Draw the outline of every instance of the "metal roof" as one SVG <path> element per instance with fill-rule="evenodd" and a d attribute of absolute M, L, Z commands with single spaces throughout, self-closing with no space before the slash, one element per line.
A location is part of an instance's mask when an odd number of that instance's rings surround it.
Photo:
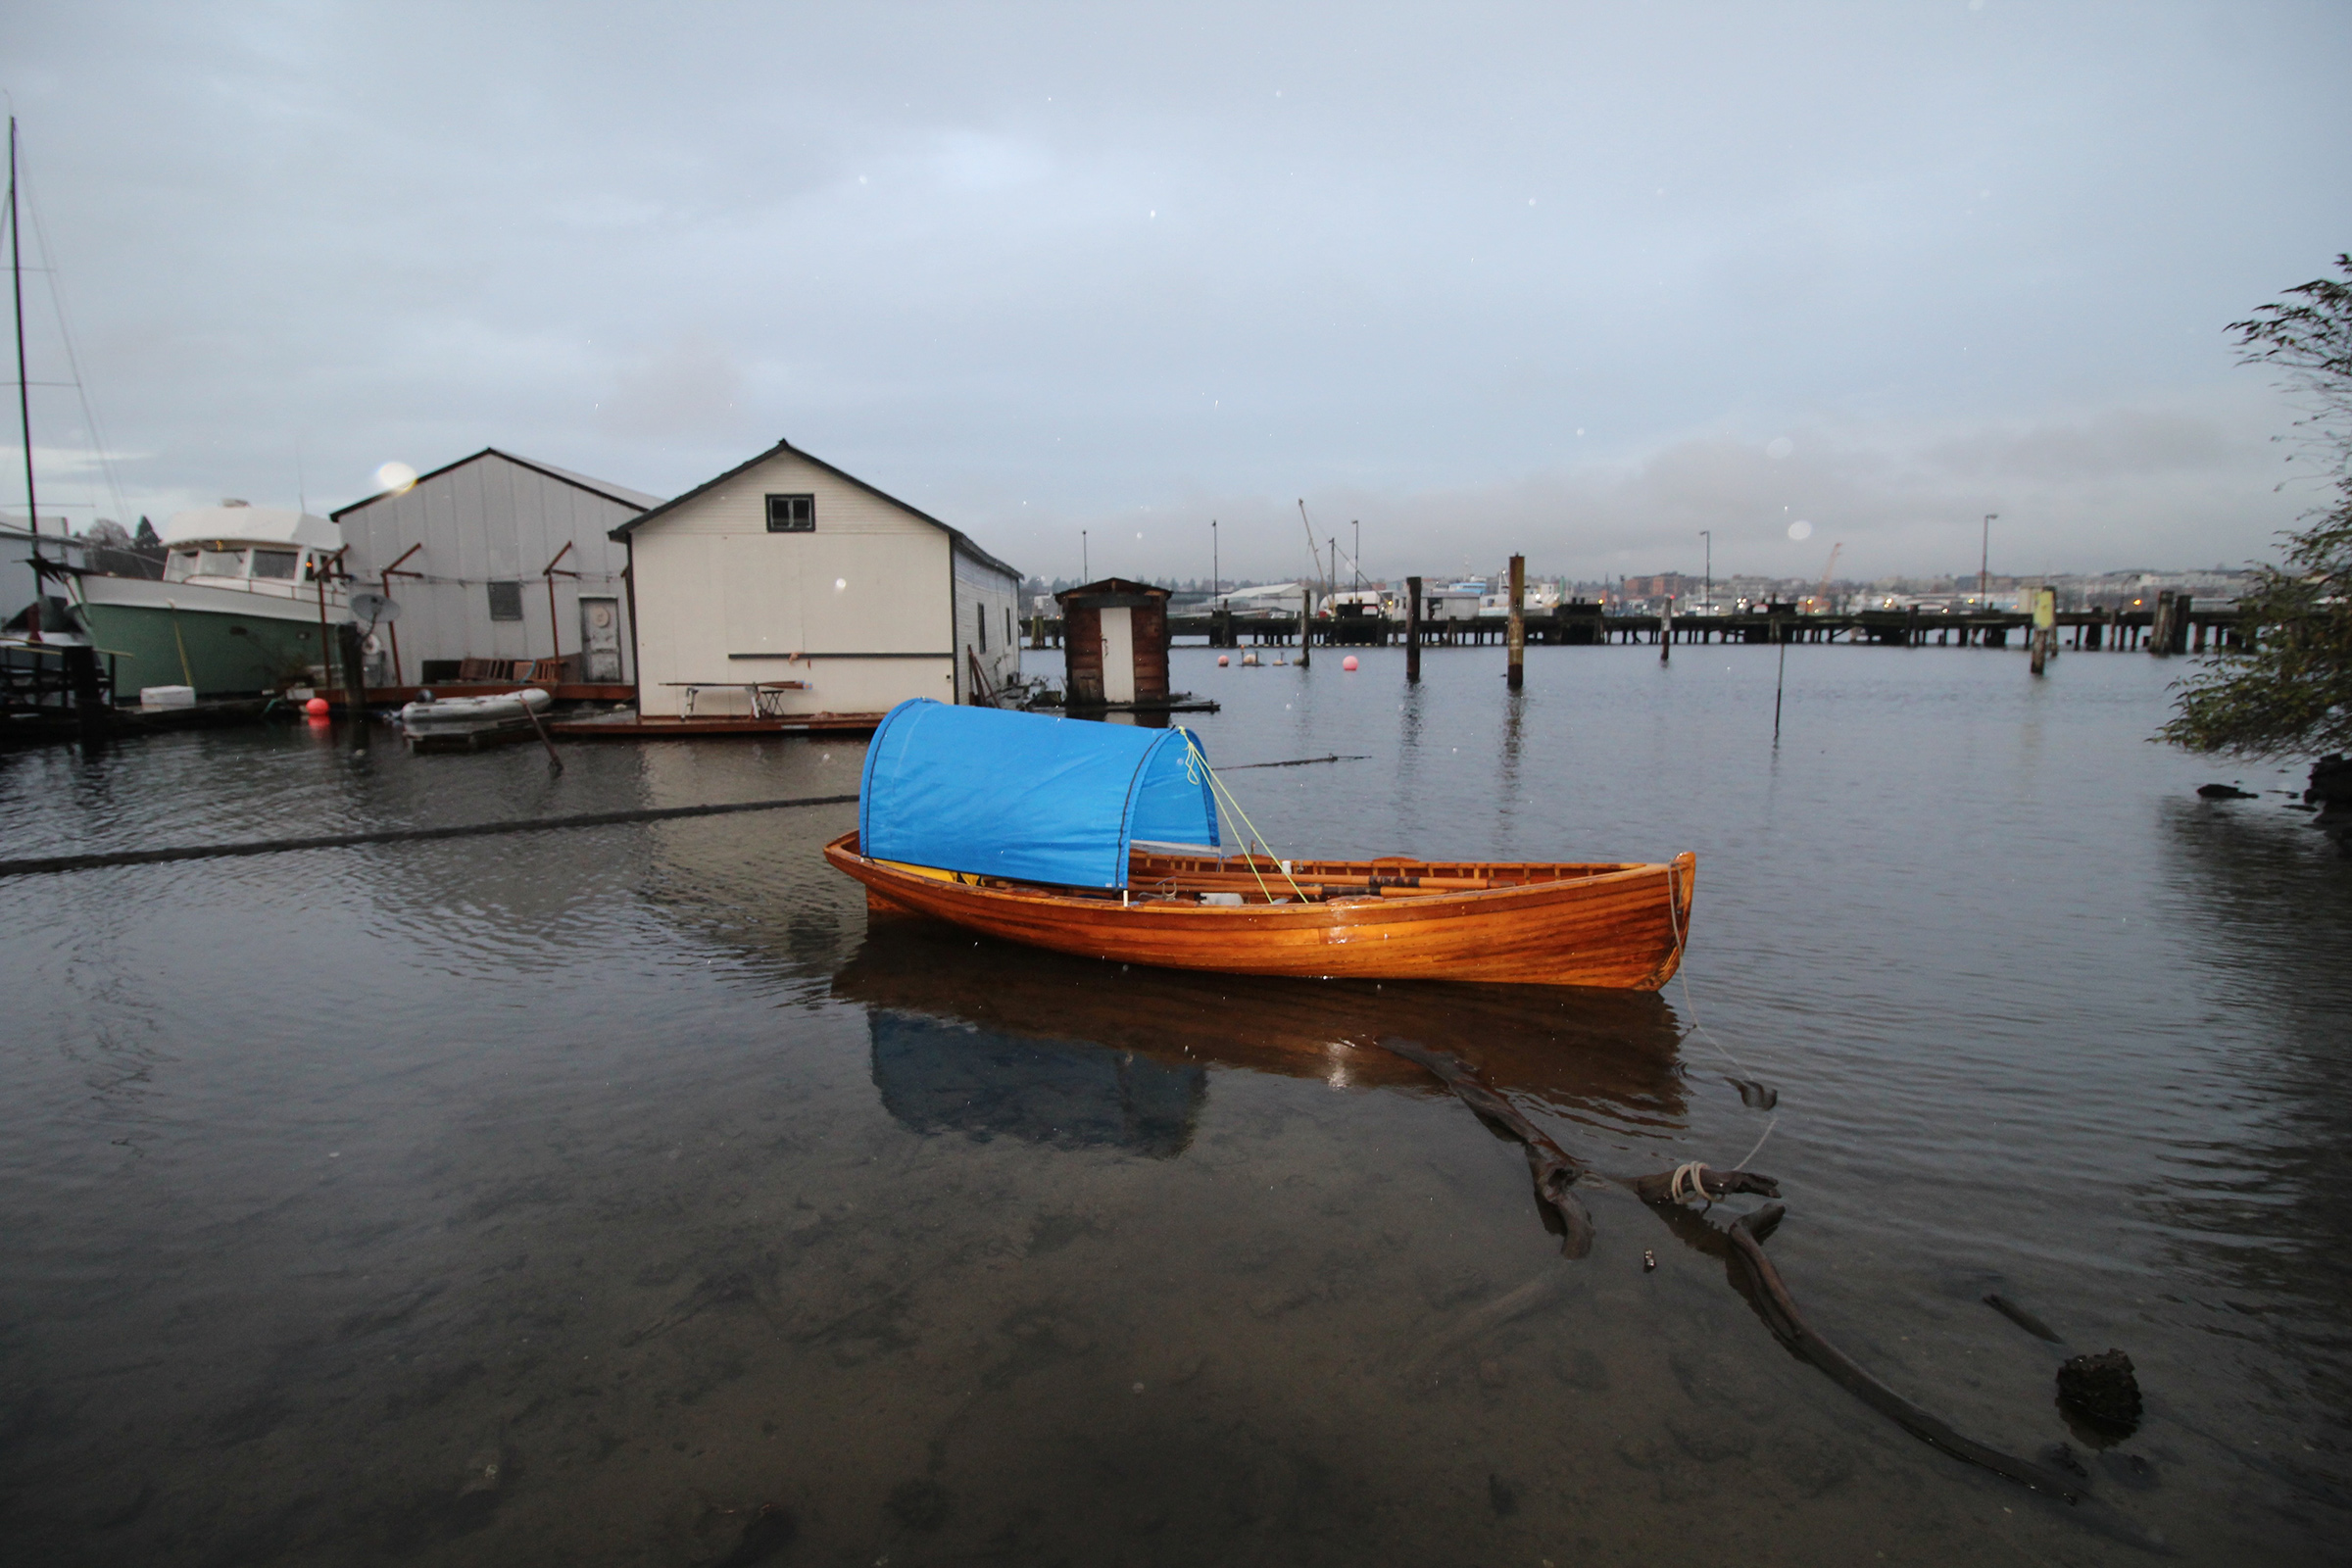
<path fill-rule="evenodd" d="M 496 448 L 486 447 L 478 452 L 418 476 L 415 484 L 419 485 L 488 457 L 495 457 L 624 505 L 646 510 L 662 506 L 662 498 L 550 465 L 522 458 Z M 374 503 L 405 492 L 383 491 L 335 511 L 330 515 L 336 519 Z"/>

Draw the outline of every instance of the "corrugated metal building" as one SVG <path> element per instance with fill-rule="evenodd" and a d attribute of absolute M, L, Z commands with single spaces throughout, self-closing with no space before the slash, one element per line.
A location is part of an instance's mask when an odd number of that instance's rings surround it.
<path fill-rule="evenodd" d="M 633 586 L 640 712 L 648 716 L 763 712 L 775 714 L 881 712 L 908 697 L 983 701 L 1019 671 L 1015 619 L 1020 574 L 958 530 L 781 441 L 749 462 L 615 528 L 627 543 Z"/>
<path fill-rule="evenodd" d="M 568 679 L 589 683 L 621 684 L 634 678 L 622 545 L 613 542 L 612 530 L 662 503 L 658 497 L 491 449 L 422 475 L 407 490 L 380 494 L 332 513 L 349 548 L 345 565 L 362 586 L 387 591 L 400 607 L 396 621 L 378 629 L 369 684 L 401 684 L 455 678 L 458 662 L 569 659 Z"/>

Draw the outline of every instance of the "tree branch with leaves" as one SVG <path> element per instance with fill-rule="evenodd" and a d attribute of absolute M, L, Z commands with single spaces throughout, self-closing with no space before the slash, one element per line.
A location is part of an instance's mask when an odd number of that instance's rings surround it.
<path fill-rule="evenodd" d="M 2199 673 L 2180 684 L 2175 717 L 2158 731 L 2161 738 L 2194 751 L 2256 757 L 2287 757 L 2352 751 L 2352 255 L 2338 255 L 2339 278 L 2316 278 L 2228 328 L 2237 335 L 2242 363 L 2279 368 L 2307 410 L 2297 424 L 2303 447 L 2318 458 L 2330 502 L 2307 515 L 2307 526 L 2287 533 L 2281 564 L 2257 566 L 2251 588 L 2237 600 L 2241 646 L 2218 653 Z"/>

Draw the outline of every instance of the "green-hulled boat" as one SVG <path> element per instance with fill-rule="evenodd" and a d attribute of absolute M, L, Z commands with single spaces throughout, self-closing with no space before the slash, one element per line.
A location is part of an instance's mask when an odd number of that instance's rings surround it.
<path fill-rule="evenodd" d="M 339 527 L 330 520 L 290 510 L 230 504 L 174 514 L 162 534 L 168 557 L 163 580 L 86 575 L 74 579 L 76 609 L 93 645 L 116 658 L 117 688 L 126 694 L 143 687 L 186 685 L 203 697 L 244 695 L 331 682 L 336 624 L 348 618 L 347 599 L 337 577 L 335 559 L 343 546 Z"/>

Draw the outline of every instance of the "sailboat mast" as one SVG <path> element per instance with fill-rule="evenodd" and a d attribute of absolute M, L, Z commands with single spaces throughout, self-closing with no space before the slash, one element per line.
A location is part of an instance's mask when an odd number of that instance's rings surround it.
<path fill-rule="evenodd" d="M 29 406 L 22 290 L 21 225 L 18 201 L 17 121 L 13 114 L 9 121 L 9 179 L 8 190 L 12 286 L 20 409 L 20 419 L 25 474 L 28 527 L 31 533 L 34 596 L 28 626 L 31 640 L 39 642 L 41 603 L 47 586 L 42 564 L 33 458 L 29 421 Z"/>

